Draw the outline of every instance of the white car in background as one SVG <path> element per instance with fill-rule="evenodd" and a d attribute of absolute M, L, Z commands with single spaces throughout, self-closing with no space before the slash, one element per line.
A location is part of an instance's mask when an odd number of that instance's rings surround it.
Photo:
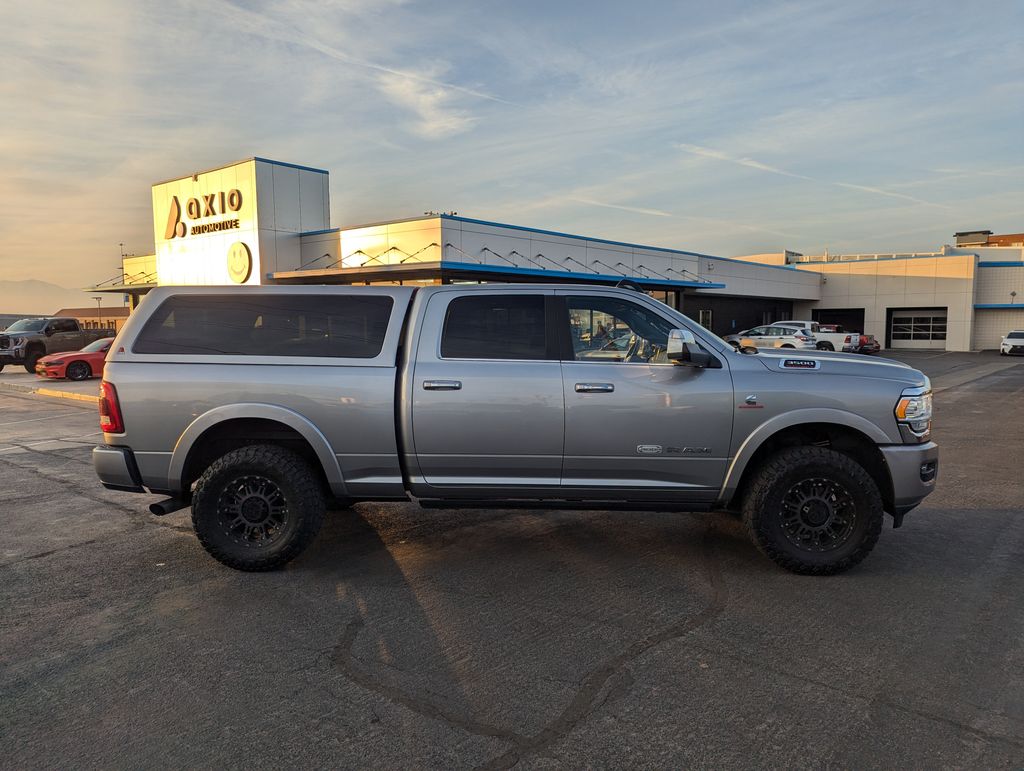
<path fill-rule="evenodd" d="M 1000 355 L 1024 355 L 1024 330 L 1011 330 L 1002 340 L 1000 346 Z"/>
<path fill-rule="evenodd" d="M 775 348 L 816 349 L 817 343 L 816 339 L 808 328 L 785 327 L 779 324 L 772 324 L 754 328 L 723 337 L 726 341 L 738 349 L 741 345 L 741 341 L 749 341 L 755 348 Z"/>
<path fill-rule="evenodd" d="M 860 333 L 853 330 L 844 329 L 841 325 L 823 324 L 813 321 L 793 320 L 775 322 L 775 325 L 796 328 L 808 329 L 816 340 L 816 345 L 819 350 L 843 351 L 845 346 L 850 345 Z"/>

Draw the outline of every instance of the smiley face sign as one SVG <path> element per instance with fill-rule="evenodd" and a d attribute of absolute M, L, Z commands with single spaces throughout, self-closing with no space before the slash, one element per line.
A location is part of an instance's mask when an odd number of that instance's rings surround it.
<path fill-rule="evenodd" d="M 249 247 L 243 242 L 238 241 L 232 244 L 228 251 L 227 260 L 227 267 L 230 278 L 237 284 L 243 284 L 249 279 L 252 269 L 252 256 Z"/>

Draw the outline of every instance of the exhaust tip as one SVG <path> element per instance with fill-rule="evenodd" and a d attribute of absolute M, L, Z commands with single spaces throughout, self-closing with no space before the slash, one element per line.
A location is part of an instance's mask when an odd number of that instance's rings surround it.
<path fill-rule="evenodd" d="M 170 498 L 165 500 L 151 504 L 149 507 L 150 512 L 156 516 L 163 516 L 186 507 L 190 505 L 188 501 L 174 498 Z"/>

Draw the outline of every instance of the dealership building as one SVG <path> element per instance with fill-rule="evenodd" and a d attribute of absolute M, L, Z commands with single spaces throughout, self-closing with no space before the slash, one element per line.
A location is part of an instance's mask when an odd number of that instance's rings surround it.
<path fill-rule="evenodd" d="M 331 227 L 328 171 L 258 158 L 249 159 L 155 184 L 152 189 L 155 253 L 124 258 L 122 274 L 87 291 L 126 294 L 134 307 L 146 292 L 158 285 L 376 284 L 424 285 L 463 282 L 575 282 L 611 286 L 626 277 L 721 336 L 791 317 L 837 323 L 875 335 L 887 347 L 967 350 L 997 347 L 1002 334 L 1010 328 L 1024 328 L 1024 271 L 1024 236 L 994 236 L 988 231 L 958 233 L 956 244 L 931 253 L 809 256 L 789 251 L 730 258 L 439 214 L 344 227 Z"/>

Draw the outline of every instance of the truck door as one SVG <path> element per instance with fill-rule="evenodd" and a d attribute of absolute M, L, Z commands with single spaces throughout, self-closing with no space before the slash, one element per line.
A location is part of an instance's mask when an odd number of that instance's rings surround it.
<path fill-rule="evenodd" d="M 569 338 L 564 344 L 562 371 L 566 410 L 562 487 L 608 498 L 642 499 L 647 498 L 699 501 L 712 499 L 721 487 L 728 461 L 734 408 L 731 376 L 724 355 L 717 354 L 722 367 L 701 369 L 670 363 L 666 356 L 668 332 L 682 324 L 657 312 L 655 302 L 629 301 L 618 295 L 580 294 L 559 290 L 566 303 L 562 311 Z"/>
<path fill-rule="evenodd" d="M 506 491 L 512 489 L 529 498 L 531 490 L 558 490 L 562 462 L 564 401 L 557 343 L 549 319 L 555 303 L 553 291 L 541 289 L 507 290 L 452 290 L 433 293 L 424 312 L 411 383 L 413 453 L 406 458 L 415 494 L 425 497 L 432 493 L 415 490 L 424 483 L 434 490 L 446 488 L 445 495 L 471 495 L 488 487 Z"/>
<path fill-rule="evenodd" d="M 47 350 L 60 351 L 77 351 L 85 346 L 84 336 L 80 330 L 78 322 L 73 319 L 55 319 L 50 325 L 53 331 L 52 341 Z"/>

